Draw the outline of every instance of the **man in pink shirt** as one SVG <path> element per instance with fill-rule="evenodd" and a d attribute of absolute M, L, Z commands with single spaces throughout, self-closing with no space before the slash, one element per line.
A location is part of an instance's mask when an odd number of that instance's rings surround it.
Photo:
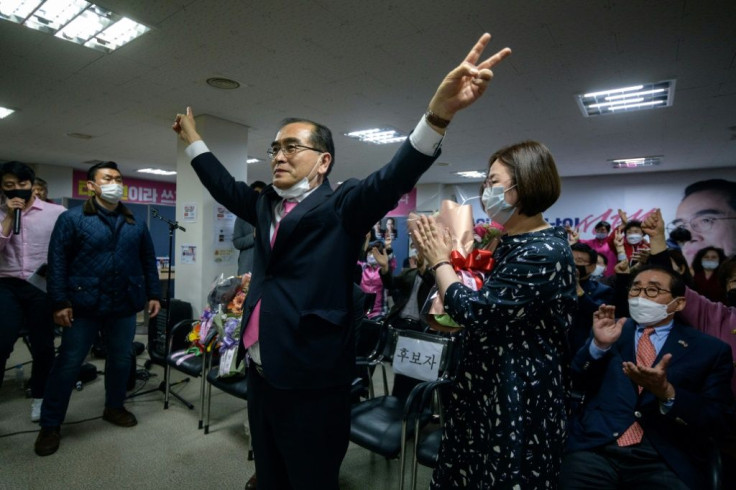
<path fill-rule="evenodd" d="M 35 272 L 46 263 L 49 240 L 58 216 L 66 210 L 62 206 L 44 201 L 35 197 L 31 191 L 35 176 L 31 167 L 19 162 L 7 162 L 0 169 L 0 185 L 6 201 L 0 209 L 0 309 L 3 313 L 3 320 L 0 324 L 0 361 L 4 368 L 22 327 L 28 327 L 33 363 L 31 374 L 31 391 L 33 399 L 31 410 L 31 421 L 38 421 L 47 378 L 54 360 L 54 338 L 52 317 L 45 291 L 45 280 L 36 281 Z"/>

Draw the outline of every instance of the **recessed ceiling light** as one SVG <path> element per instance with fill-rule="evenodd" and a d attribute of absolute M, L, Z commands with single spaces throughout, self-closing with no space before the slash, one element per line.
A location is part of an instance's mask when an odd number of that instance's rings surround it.
<path fill-rule="evenodd" d="M 0 107 L 0 119 L 4 119 L 16 111 L 13 110 L 8 108 L 2 107 Z"/>
<path fill-rule="evenodd" d="M 672 106 L 674 97 L 675 80 L 666 80 L 661 82 L 649 83 L 576 95 L 577 103 L 584 116 L 588 117 L 615 113 Z"/>
<path fill-rule="evenodd" d="M 481 171 L 473 170 L 471 171 L 463 171 L 455 172 L 455 174 L 465 178 L 472 179 L 485 179 L 487 175 L 487 173 Z"/>
<path fill-rule="evenodd" d="M 226 90 L 236 89 L 240 87 L 240 83 L 234 80 L 226 78 L 218 77 L 207 78 L 206 83 L 215 88 Z"/>
<path fill-rule="evenodd" d="M 375 128 L 345 133 L 344 135 L 354 139 L 364 142 L 376 144 L 390 144 L 404 141 L 407 137 L 407 135 L 392 128 L 387 127 L 383 128 Z"/>
<path fill-rule="evenodd" d="M 612 164 L 613 168 L 617 169 L 634 168 L 652 166 L 659 165 L 663 156 L 659 155 L 657 156 L 653 156 L 607 160 Z"/>
<path fill-rule="evenodd" d="M 157 175 L 162 175 L 166 176 L 171 175 L 175 175 L 178 173 L 175 171 L 169 171 L 161 169 L 147 168 L 143 168 L 145 169 L 141 169 L 137 170 L 137 172 L 142 173 L 147 173 Z"/>
<path fill-rule="evenodd" d="M 0 19 L 18 23 L 30 28 L 51 34 L 59 38 L 105 52 L 111 52 L 147 32 L 150 28 L 106 9 L 82 0 L 49 0 L 45 1 L 33 0 L 0 0 Z"/>

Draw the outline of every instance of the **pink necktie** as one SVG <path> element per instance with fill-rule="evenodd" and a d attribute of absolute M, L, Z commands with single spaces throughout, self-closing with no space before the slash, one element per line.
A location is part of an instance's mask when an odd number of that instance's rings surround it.
<path fill-rule="evenodd" d="M 656 352 L 652 343 L 650 337 L 654 332 L 654 327 L 646 327 L 643 332 L 638 342 L 636 358 L 637 365 L 651 367 L 656 357 Z M 628 446 L 640 443 L 643 436 L 643 429 L 638 422 L 634 422 L 617 440 L 618 446 Z M 642 386 L 638 386 L 639 394 L 642 390 Z"/>
<path fill-rule="evenodd" d="M 243 344 L 246 349 L 248 348 L 258 341 L 261 300 L 259 299 L 247 323 L 243 338 Z M 293 201 L 283 201 L 283 207 L 280 220 L 276 224 L 272 238 L 270 243 L 272 248 L 275 241 L 280 224 L 286 215 L 293 210 L 293 209 L 298 203 Z"/>

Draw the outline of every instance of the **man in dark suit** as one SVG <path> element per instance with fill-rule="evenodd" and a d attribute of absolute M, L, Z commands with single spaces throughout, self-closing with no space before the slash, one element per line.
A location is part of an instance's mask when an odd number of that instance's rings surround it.
<path fill-rule="evenodd" d="M 389 291 L 393 298 L 394 304 L 386 317 L 386 321 L 390 323 L 393 327 L 402 329 L 423 330 L 420 323 L 420 316 L 421 310 L 432 287 L 435 283 L 434 275 L 428 270 L 427 265 L 419 252 L 415 257 L 417 267 L 405 268 L 397 275 L 393 275 L 389 267 L 389 259 L 387 253 L 376 250 L 374 254 L 380 267 L 380 276 L 385 289 Z"/>
<path fill-rule="evenodd" d="M 429 109 L 409 139 L 402 145 L 390 163 L 361 181 L 351 178 L 333 190 L 327 178 L 333 164 L 335 152 L 329 128 L 304 119 L 284 120 L 268 151 L 274 179 L 259 195 L 232 177 L 200 140 L 191 110 L 177 116 L 173 128 L 188 145 L 186 150 L 201 181 L 217 201 L 256 227 L 255 257 L 253 275 L 244 313 L 243 342 L 251 354 L 248 410 L 260 490 L 296 488 L 338 489 L 339 467 L 349 444 L 349 386 L 354 370 L 354 344 L 350 327 L 353 272 L 365 235 L 382 216 L 395 207 L 400 197 L 410 191 L 437 156 L 444 130 L 456 112 L 471 104 L 483 94 L 492 76 L 491 68 L 511 52 L 506 48 L 481 63 L 477 63 L 491 36 L 484 34 L 461 64 L 446 76 L 429 104 Z"/>
<path fill-rule="evenodd" d="M 733 427 L 733 401 L 729 383 L 733 368 L 731 350 L 724 342 L 674 321 L 674 315 L 685 307 L 685 286 L 678 276 L 663 268 L 649 267 L 636 274 L 629 292 L 629 306 L 632 319 L 614 319 L 614 307 L 603 305 L 595 314 L 592 337 L 576 354 L 572 367 L 574 381 L 587 398 L 583 407 L 572 417 L 566 455 L 563 461 L 561 484 L 562 489 L 594 488 L 599 489 L 706 488 L 708 438 L 724 434 Z"/>
<path fill-rule="evenodd" d="M 570 330 L 567 335 L 570 346 L 570 352 L 574 355 L 590 336 L 592 325 L 593 315 L 602 304 L 612 305 L 614 301 L 614 290 L 610 287 L 600 283 L 591 277 L 596 267 L 598 254 L 593 248 L 586 244 L 578 242 L 571 245 L 577 272 L 577 287 L 578 307 Z"/>

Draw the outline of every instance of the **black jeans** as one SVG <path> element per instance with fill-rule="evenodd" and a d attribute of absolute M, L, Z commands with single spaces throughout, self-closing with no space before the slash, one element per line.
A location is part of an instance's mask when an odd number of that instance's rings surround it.
<path fill-rule="evenodd" d="M 28 329 L 33 363 L 31 373 L 31 389 L 33 398 L 43 398 L 46 384 L 54 359 L 54 327 L 51 313 L 46 293 L 24 280 L 15 278 L 0 278 L 0 310 L 4 316 L 0 324 L 0 359 L 4 371 L 8 359 L 21 330 L 25 325 Z"/>

